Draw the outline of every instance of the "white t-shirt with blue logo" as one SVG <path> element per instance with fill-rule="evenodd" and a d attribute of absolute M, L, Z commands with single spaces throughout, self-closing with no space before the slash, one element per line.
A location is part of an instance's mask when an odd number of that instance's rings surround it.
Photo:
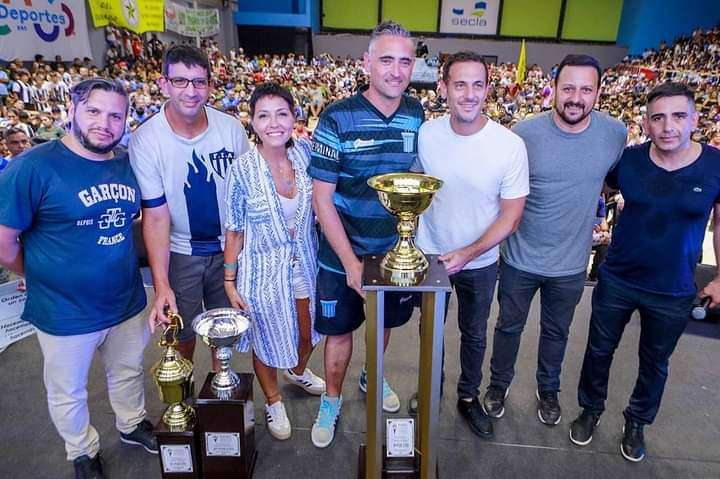
<path fill-rule="evenodd" d="M 207 129 L 195 138 L 189 139 L 181 137 L 173 132 L 166 118 L 164 105 L 161 111 L 141 125 L 133 133 L 129 144 L 130 160 L 141 190 L 143 208 L 152 208 L 168 203 L 171 219 L 170 250 L 181 255 L 208 256 L 221 253 L 224 245 L 224 237 L 226 176 L 232 161 L 250 149 L 246 131 L 238 120 L 229 115 L 209 107 L 204 107 L 209 122 Z"/>

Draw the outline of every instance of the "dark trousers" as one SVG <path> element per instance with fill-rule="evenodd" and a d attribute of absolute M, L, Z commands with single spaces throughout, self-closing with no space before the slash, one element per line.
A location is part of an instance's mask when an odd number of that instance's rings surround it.
<path fill-rule="evenodd" d="M 487 322 L 495 290 L 495 285 L 497 278 L 497 262 L 487 267 L 469 270 L 463 270 L 451 276 L 450 280 L 458 299 L 458 325 L 460 332 L 460 360 L 461 372 L 457 386 L 457 394 L 460 399 L 475 398 L 479 393 L 479 389 L 482 379 L 482 368 L 486 347 Z"/>
<path fill-rule="evenodd" d="M 581 407 L 597 414 L 603 413 L 607 393 L 608 380 L 614 352 L 620 341 L 625 327 L 634 311 L 638 310 L 640 314 L 639 366 L 638 377 L 628 405 L 624 412 L 625 417 L 641 424 L 652 424 L 659 408 L 667 377 L 669 359 L 688 322 L 693 296 L 676 297 L 646 292 L 622 285 L 615 279 L 601 270 L 598 283 L 593 291 L 591 316 L 588 339 L 578 390 L 578 399 Z"/>
<path fill-rule="evenodd" d="M 575 308 L 582 296 L 585 280 L 585 273 L 559 277 L 547 277 L 519 270 L 501 261 L 498 296 L 499 306 L 499 317 L 495 328 L 491 366 L 491 384 L 507 389 L 511 383 L 515 373 L 514 369 L 523 332 L 532 300 L 539 288 L 541 296 L 540 334 L 536 378 L 539 391 L 559 391 L 561 368 L 566 348 L 569 331 Z"/>
<path fill-rule="evenodd" d="M 482 379 L 482 368 L 486 347 L 486 341 L 487 323 L 494 294 L 497 277 L 497 262 L 486 267 L 475 269 L 463 270 L 449 277 L 452 286 L 458 298 L 458 326 L 461 334 L 460 355 L 461 372 L 457 387 L 458 398 L 475 398 L 479 393 L 479 389 Z M 445 355 L 443 346 L 442 369 L 442 379 L 444 384 L 444 365 Z M 445 317 L 446 321 L 450 294 L 446 298 Z"/>

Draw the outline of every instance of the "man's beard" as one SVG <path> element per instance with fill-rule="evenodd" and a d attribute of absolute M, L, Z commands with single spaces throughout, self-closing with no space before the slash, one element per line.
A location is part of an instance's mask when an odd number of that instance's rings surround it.
<path fill-rule="evenodd" d="M 565 114 L 565 109 L 569 106 L 577 106 L 581 108 L 585 111 L 584 105 L 574 104 L 567 101 L 563 106 L 562 111 L 556 109 L 558 114 L 567 124 L 571 125 L 575 125 L 581 122 L 591 114 L 592 109 L 588 111 L 576 119 L 572 119 Z"/>
<path fill-rule="evenodd" d="M 116 140 L 106 145 L 100 145 L 93 143 L 85 133 L 78 127 L 76 122 L 73 122 L 72 131 L 76 138 L 83 147 L 89 151 L 96 154 L 107 154 L 115 148 L 121 140 L 122 136 Z"/>

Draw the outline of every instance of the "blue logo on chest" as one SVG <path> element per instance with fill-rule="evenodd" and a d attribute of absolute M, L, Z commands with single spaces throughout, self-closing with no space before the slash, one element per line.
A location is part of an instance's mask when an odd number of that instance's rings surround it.
<path fill-rule="evenodd" d="M 223 146 L 223 149 L 208 155 L 210 164 L 216 175 L 220 176 L 221 178 L 225 178 L 228 169 L 235 157 L 234 152 L 226 150 Z"/>

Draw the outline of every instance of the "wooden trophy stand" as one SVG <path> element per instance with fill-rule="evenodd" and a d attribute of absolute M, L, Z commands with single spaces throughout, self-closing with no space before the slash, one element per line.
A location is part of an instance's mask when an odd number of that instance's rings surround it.
<path fill-rule="evenodd" d="M 442 361 L 443 330 L 446 296 L 452 289 L 445 268 L 438 260 L 438 255 L 425 255 L 430 265 L 424 280 L 415 286 L 395 286 L 382 276 L 380 266 L 382 256 L 371 255 L 364 257 L 363 290 L 367 292 L 366 303 L 366 323 L 367 339 L 366 343 L 367 385 L 366 403 L 367 425 L 367 445 L 360 446 L 358 479 L 439 479 L 439 471 L 435 442 L 439 420 L 440 388 Z M 387 458 L 383 446 L 383 424 L 382 420 L 384 301 L 386 292 L 422 293 L 418 406 L 418 438 L 414 458 Z"/>
<path fill-rule="evenodd" d="M 156 425 L 154 431 L 156 436 L 159 449 L 159 456 L 161 468 L 161 477 L 164 479 L 202 479 L 202 474 L 200 470 L 200 463 L 198 459 L 198 444 L 196 434 L 196 428 L 185 431 L 175 432 L 170 430 L 166 424 L 161 419 Z"/>
<path fill-rule="evenodd" d="M 253 374 L 238 374 L 241 383 L 229 399 L 218 399 L 210 386 L 215 373 L 209 373 L 196 401 L 196 407 L 198 419 L 197 434 L 199 440 L 203 479 L 252 479 L 257 456 L 255 448 L 255 425 L 253 405 Z"/>

